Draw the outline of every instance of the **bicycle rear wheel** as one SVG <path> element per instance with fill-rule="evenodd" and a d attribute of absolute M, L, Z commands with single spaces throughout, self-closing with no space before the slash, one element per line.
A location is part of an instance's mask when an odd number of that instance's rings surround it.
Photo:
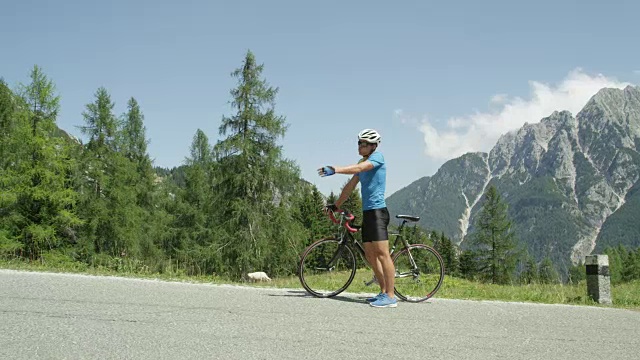
<path fill-rule="evenodd" d="M 396 271 L 394 292 L 400 299 L 410 302 L 419 302 L 424 301 L 432 297 L 439 289 L 442 284 L 445 273 L 445 269 L 443 260 L 439 253 L 434 249 L 426 245 L 420 244 L 413 244 L 397 253 L 393 259 Z"/>
<path fill-rule="evenodd" d="M 356 270 L 356 258 L 351 248 L 335 239 L 321 239 L 310 245 L 303 254 L 299 266 L 299 278 L 303 287 L 312 295 L 323 298 L 332 297 L 342 292 L 350 285 L 354 278 Z"/>

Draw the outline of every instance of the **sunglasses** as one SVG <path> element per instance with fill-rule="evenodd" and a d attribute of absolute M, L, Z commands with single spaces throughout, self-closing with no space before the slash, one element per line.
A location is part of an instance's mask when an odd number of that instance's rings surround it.
<path fill-rule="evenodd" d="M 371 144 L 365 141 L 358 141 L 358 146 L 360 146 L 371 145 Z"/>

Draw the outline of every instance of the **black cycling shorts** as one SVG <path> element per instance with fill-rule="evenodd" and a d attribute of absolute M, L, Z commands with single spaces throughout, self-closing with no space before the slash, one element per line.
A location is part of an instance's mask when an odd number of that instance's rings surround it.
<path fill-rule="evenodd" d="M 365 242 L 388 240 L 388 233 L 387 229 L 390 219 L 389 213 L 386 207 L 384 208 L 368 210 L 363 211 L 362 232 L 362 241 Z"/>

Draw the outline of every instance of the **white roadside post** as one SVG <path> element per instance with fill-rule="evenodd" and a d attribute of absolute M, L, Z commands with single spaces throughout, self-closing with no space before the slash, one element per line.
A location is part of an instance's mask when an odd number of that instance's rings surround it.
<path fill-rule="evenodd" d="M 585 259 L 587 283 L 587 290 L 588 296 L 596 302 L 602 304 L 612 304 L 608 255 L 588 255 Z"/>

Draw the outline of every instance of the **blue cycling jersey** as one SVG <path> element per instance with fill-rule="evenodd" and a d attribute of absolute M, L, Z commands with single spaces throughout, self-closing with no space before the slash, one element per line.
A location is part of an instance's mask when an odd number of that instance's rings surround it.
<path fill-rule="evenodd" d="M 386 185 L 386 166 L 384 158 L 382 154 L 376 150 L 366 159 L 362 159 L 360 162 L 368 160 L 373 164 L 374 168 L 368 171 L 365 171 L 358 173 L 360 184 L 361 182 L 361 194 L 363 205 L 363 210 L 377 209 L 386 207 L 385 197 Z"/>

